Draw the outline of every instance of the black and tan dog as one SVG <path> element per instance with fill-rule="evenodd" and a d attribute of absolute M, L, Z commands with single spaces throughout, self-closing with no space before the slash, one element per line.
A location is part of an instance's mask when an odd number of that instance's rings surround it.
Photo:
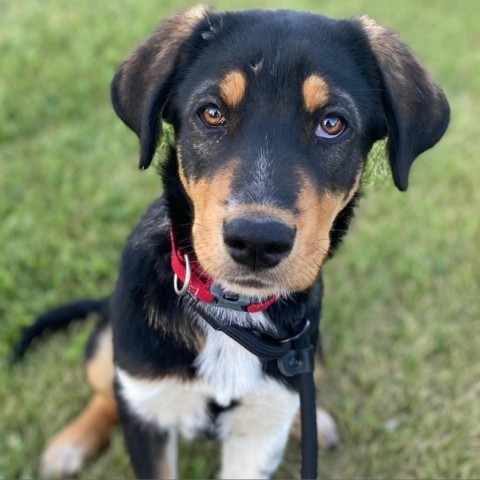
<path fill-rule="evenodd" d="M 164 195 L 150 206 L 125 248 L 116 290 L 108 301 L 72 305 L 47 315 L 30 333 L 31 338 L 56 317 L 57 326 L 87 313 L 88 309 L 103 309 L 102 320 L 90 343 L 85 371 L 96 394 L 84 412 L 50 443 L 43 456 L 43 473 L 59 476 L 74 474 L 107 443 L 110 429 L 120 418 L 134 471 L 139 478 L 175 477 L 177 433 L 190 437 L 202 431 L 213 434 L 222 441 L 221 478 L 268 478 L 279 464 L 299 404 L 295 384 L 284 380 L 275 362 L 262 362 L 222 333 L 211 328 L 196 312 L 201 308 L 220 321 L 283 336 L 291 321 L 304 306 L 311 323 L 311 341 L 317 342 L 322 293 L 321 269 L 344 235 L 355 206 L 368 153 L 375 141 L 388 137 L 388 154 L 395 185 L 405 191 L 413 159 L 439 141 L 448 125 L 450 111 L 444 94 L 397 35 L 364 16 L 339 22 L 316 14 L 288 11 L 250 11 L 220 14 L 200 5 L 165 21 L 122 64 L 112 83 L 114 111 L 140 137 L 140 168 L 149 167 L 162 135 L 162 121 L 172 124 L 176 138 L 163 165 Z M 333 435 L 332 425 L 320 429 Z"/>

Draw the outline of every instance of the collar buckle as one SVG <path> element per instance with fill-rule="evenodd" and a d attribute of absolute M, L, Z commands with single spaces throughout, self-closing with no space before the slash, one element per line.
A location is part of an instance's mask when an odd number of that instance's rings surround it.
<path fill-rule="evenodd" d="M 220 307 L 227 308 L 238 311 L 246 312 L 248 306 L 252 305 L 252 298 L 248 296 L 238 294 L 226 291 L 222 287 L 217 284 L 212 284 L 210 288 L 210 292 L 215 299 L 215 305 Z"/>

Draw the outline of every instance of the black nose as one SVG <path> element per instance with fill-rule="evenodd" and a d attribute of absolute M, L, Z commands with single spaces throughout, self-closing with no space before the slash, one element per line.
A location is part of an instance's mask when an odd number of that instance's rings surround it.
<path fill-rule="evenodd" d="M 295 229 L 280 221 L 267 217 L 261 217 L 241 216 L 233 219 L 224 224 L 223 231 L 223 238 L 230 256 L 237 262 L 256 270 L 271 268 L 275 266 L 283 259 L 288 256 L 293 246 L 295 235 Z"/>

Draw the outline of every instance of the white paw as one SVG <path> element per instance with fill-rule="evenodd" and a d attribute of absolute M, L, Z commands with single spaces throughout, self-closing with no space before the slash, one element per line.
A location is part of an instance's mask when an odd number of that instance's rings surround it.
<path fill-rule="evenodd" d="M 317 416 L 316 414 L 317 424 L 318 442 L 320 447 L 325 448 L 334 448 L 338 446 L 340 442 L 340 439 L 337 428 L 336 423 L 332 416 L 326 411 L 320 408 L 317 408 Z"/>
<path fill-rule="evenodd" d="M 83 448 L 72 444 L 64 443 L 62 444 L 54 444 L 48 447 L 44 452 L 41 459 L 40 472 L 42 478 L 50 478 L 55 479 L 70 478 L 81 470 L 85 462 L 85 452 Z"/>

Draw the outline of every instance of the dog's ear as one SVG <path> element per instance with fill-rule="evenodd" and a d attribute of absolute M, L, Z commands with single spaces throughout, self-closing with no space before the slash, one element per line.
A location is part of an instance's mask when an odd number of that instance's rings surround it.
<path fill-rule="evenodd" d="M 441 88 L 436 84 L 411 51 L 394 31 L 381 27 L 366 15 L 354 19 L 366 35 L 380 71 L 383 102 L 386 116 L 389 157 L 394 183 L 401 192 L 407 190 L 409 171 L 412 163 L 421 153 L 434 146 L 442 137 L 449 123 L 450 111 L 447 100 Z"/>
<path fill-rule="evenodd" d="M 114 109 L 123 122 L 137 134 L 140 140 L 140 169 L 146 169 L 150 165 L 162 133 L 161 116 L 168 99 L 174 74 L 184 65 L 190 49 L 189 38 L 200 23 L 205 20 L 212 11 L 209 7 L 199 5 L 163 21 L 158 27 L 145 41 L 140 44 L 120 67 L 114 76 L 111 86 L 111 96 Z"/>

